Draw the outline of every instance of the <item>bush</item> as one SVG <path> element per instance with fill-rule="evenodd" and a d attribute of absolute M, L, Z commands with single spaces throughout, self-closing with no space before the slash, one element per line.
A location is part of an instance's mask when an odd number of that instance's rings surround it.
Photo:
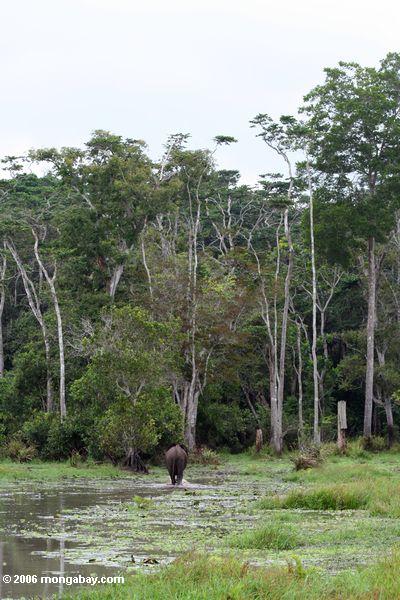
<path fill-rule="evenodd" d="M 197 447 L 190 455 L 190 462 L 194 464 L 209 465 L 220 465 L 220 459 L 217 453 L 209 448 L 203 447 Z"/>
<path fill-rule="evenodd" d="M 57 416 L 55 414 L 40 412 L 36 412 L 31 418 L 31 419 L 25 422 L 21 430 L 21 435 L 23 439 L 28 445 L 32 445 L 36 447 L 41 458 L 46 458 L 46 447 L 48 440 L 49 432 Z"/>
<path fill-rule="evenodd" d="M 47 459 L 60 460 L 70 457 L 73 452 L 77 452 L 82 455 L 86 455 L 86 448 L 87 424 L 80 414 L 72 416 L 67 416 L 62 422 L 58 417 L 53 419 L 48 434 L 47 442 L 42 452 L 43 457 Z"/>
<path fill-rule="evenodd" d="M 385 438 L 378 436 L 373 436 L 370 438 L 361 440 L 364 450 L 374 452 L 380 452 L 387 451 L 387 442 Z"/>
<path fill-rule="evenodd" d="M 6 450 L 6 455 L 13 460 L 20 462 L 28 462 L 35 458 L 37 454 L 35 447 L 26 445 L 22 440 L 17 437 L 10 439 L 7 445 Z"/>
<path fill-rule="evenodd" d="M 303 451 L 293 458 L 291 459 L 294 465 L 296 471 L 305 469 L 314 468 L 320 466 L 322 463 L 321 450 L 317 447 L 311 447 L 303 449 Z"/>
<path fill-rule="evenodd" d="M 287 550 L 295 548 L 303 544 L 295 530 L 291 527 L 279 524 L 271 524 L 261 528 L 252 530 L 239 534 L 235 534 L 229 537 L 227 541 L 227 545 L 232 548 L 247 549 L 264 549 Z"/>

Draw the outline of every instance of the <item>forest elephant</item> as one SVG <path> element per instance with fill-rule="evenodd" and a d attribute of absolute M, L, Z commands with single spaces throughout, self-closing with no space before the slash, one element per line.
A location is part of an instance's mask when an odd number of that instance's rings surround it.
<path fill-rule="evenodd" d="M 188 455 L 186 451 L 182 445 L 176 444 L 171 447 L 166 451 L 165 456 L 165 460 L 166 464 L 171 480 L 172 485 L 182 485 L 183 473 L 185 468 L 187 464 Z"/>

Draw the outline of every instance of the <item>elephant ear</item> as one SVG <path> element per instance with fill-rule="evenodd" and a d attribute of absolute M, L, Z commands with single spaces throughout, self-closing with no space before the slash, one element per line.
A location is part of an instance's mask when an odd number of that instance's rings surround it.
<path fill-rule="evenodd" d="M 184 444 L 180 443 L 179 446 L 187 453 L 185 454 L 189 454 L 188 449 Z"/>

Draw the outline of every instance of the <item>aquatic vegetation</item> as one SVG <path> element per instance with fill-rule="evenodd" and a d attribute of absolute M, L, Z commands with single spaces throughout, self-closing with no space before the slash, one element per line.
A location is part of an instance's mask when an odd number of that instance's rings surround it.
<path fill-rule="evenodd" d="M 338 485 L 334 486 L 329 486 L 308 490 L 293 491 L 282 497 L 267 497 L 261 500 L 258 505 L 260 508 L 269 509 L 279 508 L 288 509 L 330 510 L 344 510 L 349 509 L 353 510 L 366 508 L 368 501 L 368 495 L 365 488 L 350 487 L 343 485 Z"/>
<path fill-rule="evenodd" d="M 169 568 L 180 578 L 178 566 L 163 567 L 194 548 L 199 554 L 195 561 L 206 551 L 217 561 L 206 564 L 218 571 L 198 589 L 181 582 L 182 598 L 226 598 L 229 594 L 234 599 L 247 598 L 237 581 L 239 592 L 217 569 L 226 569 L 233 551 L 238 570 L 246 562 L 259 568 L 245 580 L 250 587 L 260 571 L 279 571 L 281 579 L 289 572 L 291 582 L 305 570 L 305 579 L 312 577 L 313 568 L 320 568 L 320 577 L 326 581 L 335 573 L 369 564 L 385 554 L 400 541 L 400 528 L 396 518 L 400 513 L 400 455 L 389 452 L 381 455 L 373 454 L 367 463 L 351 457 L 328 456 L 319 469 L 294 472 L 289 455 L 279 459 L 247 455 L 220 455 L 221 465 L 216 469 L 202 464 L 189 464 L 187 471 L 188 484 L 177 489 L 169 485 L 165 468 L 153 467 L 150 476 L 135 476 L 107 465 L 83 464 L 73 468 L 67 463 L 41 463 L 34 461 L 28 465 L 0 462 L 7 475 L 0 481 L 3 490 L 1 527 L 9 539 L 34 540 L 43 560 L 58 560 L 62 539 L 65 569 L 111 569 L 135 573 L 134 582 L 141 581 L 147 596 L 130 583 L 120 591 L 104 587 L 104 597 L 119 597 L 146 598 L 161 597 L 162 581 L 168 591 Z M 277 587 L 283 598 L 297 599 L 299 588 L 287 582 L 288 588 Z M 259 586 L 258 578 L 253 598 L 262 598 L 266 588 Z M 236 569 L 232 562 L 228 569 Z M 326 590 L 320 588 L 322 598 Z"/>
<path fill-rule="evenodd" d="M 229 547 L 243 549 L 265 549 L 288 550 L 304 544 L 296 530 L 292 527 L 277 523 L 272 523 L 259 528 L 249 530 L 243 533 L 235 534 L 229 537 L 226 542 Z"/>
<path fill-rule="evenodd" d="M 149 498 L 137 495 L 133 497 L 133 505 L 135 508 L 144 509 L 150 509 L 155 508 L 155 504 L 153 500 Z"/>
<path fill-rule="evenodd" d="M 305 569 L 297 556 L 287 562 L 287 566 L 255 568 L 232 557 L 219 557 L 191 554 L 183 556 L 172 564 L 153 574 L 140 574 L 128 578 L 123 585 L 110 585 L 95 589 L 82 589 L 77 593 L 64 595 L 65 600 L 76 598 L 94 600 L 124 600 L 128 597 L 133 600 L 170 600 L 178 598 L 182 600 L 220 600 L 224 598 L 235 600 L 252 600 L 256 599 L 275 600 L 319 600 L 323 598 L 331 599 L 366 600 L 370 599 L 389 600 L 400 597 L 400 554 L 394 553 L 373 565 L 354 570 L 344 571 L 336 575 L 327 575 L 317 569 Z"/>

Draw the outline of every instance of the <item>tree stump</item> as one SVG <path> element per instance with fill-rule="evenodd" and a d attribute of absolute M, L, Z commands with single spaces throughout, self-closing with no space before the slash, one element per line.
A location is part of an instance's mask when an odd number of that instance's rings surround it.
<path fill-rule="evenodd" d="M 337 443 L 339 451 L 343 454 L 346 450 L 346 438 L 347 422 L 346 405 L 346 401 L 339 401 L 337 406 L 338 426 L 338 430 Z"/>

